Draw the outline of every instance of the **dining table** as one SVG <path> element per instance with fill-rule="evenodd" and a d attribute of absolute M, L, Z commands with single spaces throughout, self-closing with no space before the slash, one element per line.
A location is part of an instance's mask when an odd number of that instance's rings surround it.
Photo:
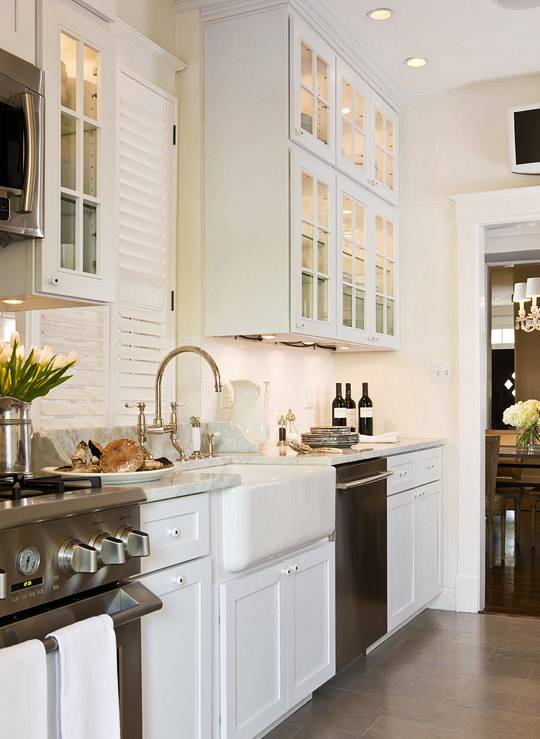
<path fill-rule="evenodd" d="M 522 498 L 526 493 L 531 502 L 531 547 L 535 547 L 536 513 L 537 505 L 540 501 L 540 447 L 521 447 L 505 445 L 501 445 L 499 451 L 497 485 L 497 493 L 514 500 L 516 535 L 516 544 L 520 540 L 520 507 Z M 533 470 L 538 468 L 538 478 L 530 477 L 522 478 L 522 470 Z M 515 473 L 511 475 L 504 475 L 511 470 Z"/>

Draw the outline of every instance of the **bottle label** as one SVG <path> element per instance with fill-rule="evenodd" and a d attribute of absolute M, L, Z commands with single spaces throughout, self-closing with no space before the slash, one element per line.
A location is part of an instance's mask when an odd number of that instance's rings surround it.
<path fill-rule="evenodd" d="M 347 426 L 352 427 L 350 428 L 355 427 L 356 423 L 356 409 L 348 409 L 347 412 Z"/>
<path fill-rule="evenodd" d="M 361 407 L 360 410 L 360 418 L 373 418 L 373 408 L 365 407 Z"/>
<path fill-rule="evenodd" d="M 346 419 L 347 417 L 347 409 L 345 408 L 335 408 L 333 413 L 335 419 Z"/>

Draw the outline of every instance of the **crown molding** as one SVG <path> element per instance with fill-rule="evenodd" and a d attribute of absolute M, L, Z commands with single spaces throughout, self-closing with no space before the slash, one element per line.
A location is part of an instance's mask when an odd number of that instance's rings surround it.
<path fill-rule="evenodd" d="M 405 94 L 393 80 L 382 71 L 376 60 L 348 30 L 331 10 L 319 0 L 174 0 L 175 10 L 179 12 L 196 9 L 200 11 L 203 22 L 207 23 L 281 7 L 287 8 L 296 13 L 332 46 L 342 59 L 360 75 L 390 106 L 399 111 L 405 101 Z"/>
<path fill-rule="evenodd" d="M 118 18 L 116 18 L 111 25 L 113 30 L 117 36 L 125 38 L 139 47 L 142 47 L 144 51 L 160 61 L 166 64 L 175 72 L 183 71 L 186 67 L 186 64 L 178 58 L 158 45 L 136 29 Z"/>

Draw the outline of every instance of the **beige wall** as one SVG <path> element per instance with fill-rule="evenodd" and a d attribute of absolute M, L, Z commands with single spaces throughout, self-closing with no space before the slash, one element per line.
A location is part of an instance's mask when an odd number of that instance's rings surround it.
<path fill-rule="evenodd" d="M 175 30 L 176 26 L 174 6 L 172 0 L 116 0 L 116 9 L 118 17 L 171 53 L 175 54 L 176 46 Z"/>
<path fill-rule="evenodd" d="M 436 384 L 431 382 L 430 369 L 433 362 L 451 362 L 454 378 L 458 368 L 457 343 L 457 309 L 459 297 L 457 282 L 454 210 L 449 194 L 540 184 L 540 177 L 514 175 L 509 170 L 507 147 L 507 108 L 537 100 L 540 87 L 540 75 L 475 84 L 450 92 L 413 98 L 401 115 L 401 350 L 396 353 L 337 356 L 340 376 L 351 378 L 357 388 L 362 380 L 369 381 L 376 414 L 376 432 L 397 429 L 407 435 L 445 436 L 448 440 L 445 461 L 445 500 L 444 583 L 446 588 L 454 589 L 457 552 L 457 402 L 459 389 L 457 384 Z"/>

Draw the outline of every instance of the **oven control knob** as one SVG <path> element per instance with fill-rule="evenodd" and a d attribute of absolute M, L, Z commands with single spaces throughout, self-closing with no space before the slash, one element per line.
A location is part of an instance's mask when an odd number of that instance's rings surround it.
<path fill-rule="evenodd" d="M 126 560 L 126 555 L 123 541 L 118 538 L 111 536 L 104 532 L 96 532 L 89 541 L 89 545 L 98 551 L 98 558 L 101 565 L 117 565 L 124 564 Z"/>
<path fill-rule="evenodd" d="M 148 534 L 130 527 L 125 527 L 118 530 L 115 535 L 119 539 L 124 543 L 128 556 L 137 557 L 145 557 L 150 555 L 150 544 Z"/>
<path fill-rule="evenodd" d="M 95 573 L 98 568 L 98 552 L 91 546 L 87 545 L 76 539 L 69 539 L 64 543 L 60 549 L 58 557 L 58 563 L 60 568 L 63 572 L 68 574 L 79 573 Z"/>

